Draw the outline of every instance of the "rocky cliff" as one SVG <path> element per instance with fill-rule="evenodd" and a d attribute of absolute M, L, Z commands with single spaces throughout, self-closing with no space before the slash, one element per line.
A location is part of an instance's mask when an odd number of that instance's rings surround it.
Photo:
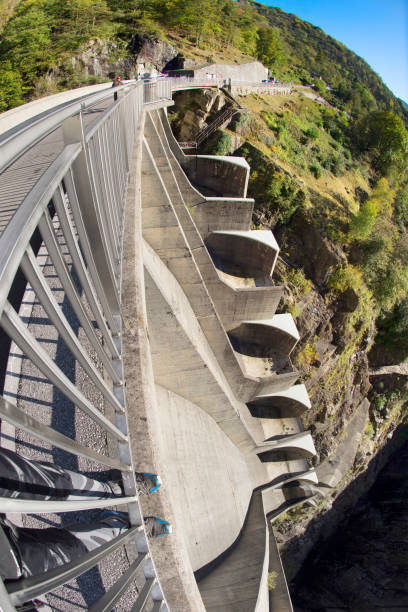
<path fill-rule="evenodd" d="M 338 201 L 342 206 L 349 195 L 361 203 L 369 197 L 364 185 L 346 186 L 342 194 L 318 192 L 315 185 L 298 178 L 287 164 L 282 164 L 261 152 L 266 141 L 270 150 L 280 145 L 259 135 L 262 128 L 257 118 L 246 115 L 244 121 L 235 118 L 224 132 L 216 133 L 211 146 L 204 150 L 209 153 L 218 153 L 220 141 L 229 143 L 229 153 L 245 155 L 251 165 L 250 194 L 256 198 L 258 206 L 253 217 L 256 227 L 272 228 L 282 250 L 273 281 L 286 287 L 280 312 L 291 312 L 295 318 L 301 339 L 292 355 L 292 360 L 308 390 L 313 406 L 302 418 L 305 429 L 311 429 L 318 454 L 315 463 L 319 481 L 313 501 L 284 514 L 275 524 L 275 533 L 280 546 L 286 573 L 294 589 L 296 601 L 307 610 L 346 609 L 354 612 L 375 609 L 359 607 L 362 571 L 353 555 L 344 558 L 339 553 L 333 566 L 342 568 L 333 598 L 326 597 L 331 582 L 338 579 L 333 572 L 323 583 L 326 560 L 319 561 L 322 548 L 331 551 L 336 545 L 336 534 L 350 515 L 355 516 L 357 534 L 366 511 L 372 513 L 369 490 L 377 486 L 381 489 L 384 477 L 378 475 L 398 443 L 399 437 L 393 441 L 393 434 L 406 417 L 406 377 L 403 372 L 374 371 L 368 359 L 375 332 L 375 313 L 371 299 L 361 288 L 359 274 L 348 266 L 348 255 L 331 237 L 335 223 L 322 210 L 332 210 Z M 179 94 L 172 114 L 176 137 L 188 139 L 196 129 L 211 122 L 211 114 L 219 95 L 209 90 Z M 378 540 L 389 515 L 380 516 L 385 503 L 375 508 L 376 519 L 363 536 L 368 567 L 376 564 L 376 558 L 370 554 L 369 540 L 379 528 Z M 273 212 L 280 209 L 266 207 L 277 184 L 283 184 L 276 206 L 290 193 L 289 214 L 280 216 Z M 372 602 L 375 595 L 375 574 L 368 585 L 367 602 Z M 307 587 L 311 575 L 304 570 L 312 563 L 317 577 L 311 589 Z M 393 577 L 383 562 L 381 570 L 384 584 Z M 313 589 L 321 580 L 318 603 L 313 603 Z M 356 572 L 347 591 L 341 586 Z M 257 149 L 247 143 L 256 139 L 260 142 Z M 383 560 L 391 551 L 386 546 L 383 551 Z M 357 607 L 341 608 L 352 603 L 354 596 Z M 346 279 L 343 270 L 350 270 L 351 277 Z M 290 103 L 283 101 L 281 106 L 289 108 Z M 342 591 L 348 594 L 342 603 Z M 269 113 L 267 121 L 274 121 Z M 355 560 L 358 567 L 352 569 Z"/>
<path fill-rule="evenodd" d="M 366 495 L 360 497 L 345 518 L 337 523 L 334 535 L 325 541 L 321 540 L 305 560 L 303 567 L 293 585 L 292 596 L 296 612 L 319 612 L 323 610 L 354 612 L 364 612 L 396 610 L 402 612 L 408 610 L 408 587 L 406 579 L 408 567 L 408 542 L 407 538 L 408 522 L 408 442 L 391 455 Z M 389 451 L 385 450 L 376 461 L 380 466 Z M 406 428 L 400 431 L 401 437 L 405 438 L 408 432 Z M 338 503 L 346 503 L 346 499 L 340 499 Z M 337 510 L 333 507 L 331 512 L 335 515 Z"/>

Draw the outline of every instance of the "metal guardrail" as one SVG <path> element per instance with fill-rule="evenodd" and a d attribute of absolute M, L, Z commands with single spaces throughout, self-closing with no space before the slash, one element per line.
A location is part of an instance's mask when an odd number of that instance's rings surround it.
<path fill-rule="evenodd" d="M 120 272 L 124 207 L 129 168 L 138 123 L 144 104 L 171 97 L 170 82 L 149 84 L 136 83 L 122 89 L 122 96 L 104 112 L 88 130 L 84 129 L 81 112 L 91 104 L 112 95 L 112 90 L 92 97 L 86 102 L 69 104 L 33 121 L 3 138 L 2 164 L 5 168 L 17 157 L 61 123 L 66 145 L 62 152 L 44 173 L 19 207 L 0 238 L 0 326 L 21 353 L 38 368 L 45 380 L 72 402 L 76 409 L 86 414 L 101 432 L 118 442 L 117 457 L 106 456 L 34 417 L 4 396 L 0 398 L 0 418 L 54 447 L 122 471 L 124 495 L 110 499 L 46 501 L 0 497 L 0 510 L 12 515 L 17 514 L 76 512 L 97 508 L 120 506 L 128 512 L 131 528 L 123 535 L 83 557 L 48 573 L 0 585 L 0 609 L 14 610 L 14 606 L 52 590 L 88 570 L 126 541 L 132 540 L 139 555 L 122 576 L 91 610 L 109 610 L 133 581 L 137 572 L 143 572 L 146 582 L 135 604 L 135 609 L 142 609 L 150 595 L 157 604 L 156 609 L 168 609 L 149 552 L 148 538 L 145 532 L 132 461 L 126 410 L 125 383 L 121 357 Z M 44 345 L 12 305 L 10 296 L 15 278 L 20 269 L 35 297 L 36 309 L 41 308 L 49 325 L 55 328 L 59 341 L 64 341 L 70 358 L 83 370 L 91 388 L 95 388 L 112 414 L 112 418 L 92 398 L 93 393 L 80 388 L 64 370 L 64 366 L 44 349 Z M 49 272 L 44 273 L 32 246 L 32 236 L 39 233 L 41 237 L 41 252 Z M 67 303 L 74 315 L 66 315 Z M 79 336 L 76 321 L 84 333 Z M 60 291 L 65 299 L 57 298 Z"/>
<path fill-rule="evenodd" d="M 149 550 L 133 467 L 127 418 L 125 384 L 122 361 L 120 293 L 124 208 L 130 163 L 137 129 L 143 108 L 170 98 L 173 90 L 195 87 L 221 87 L 229 84 L 223 79 L 168 78 L 134 82 L 66 104 L 28 120 L 0 137 L 0 173 L 59 126 L 62 128 L 65 146 L 21 203 L 0 237 L 0 326 L 10 341 L 12 349 L 19 349 L 24 360 L 33 364 L 41 374 L 37 403 L 42 404 L 42 388 L 52 388 L 71 401 L 76 411 L 84 414 L 98 431 L 117 442 L 117 456 L 100 453 L 79 439 L 56 430 L 55 419 L 45 422 L 5 395 L 0 397 L 0 419 L 40 441 L 84 459 L 121 470 L 124 489 L 123 496 L 108 500 L 48 501 L 0 497 L 0 511 L 12 514 L 79 512 L 99 507 L 122 506 L 127 510 L 131 527 L 126 533 L 78 560 L 45 574 L 5 584 L 0 580 L 0 609 L 9 611 L 28 599 L 50 591 L 88 570 L 127 541 L 133 541 L 138 553 L 136 559 L 101 599 L 93 605 L 92 610 L 110 610 L 132 582 L 138 572 L 143 572 L 145 582 L 132 609 L 143 610 L 150 596 L 154 602 L 153 610 L 168 610 Z M 83 372 L 88 384 L 78 384 L 53 353 L 45 349 L 44 339 L 36 336 L 35 328 L 20 315 L 13 294 L 16 278 L 24 276 L 28 291 L 35 296 L 32 306 L 42 313 L 42 317 L 65 347 L 65 359 L 71 360 Z M 89 108 L 104 101 L 112 102 L 85 129 L 82 114 Z M 51 408 L 51 417 L 59 410 L 55 403 Z M 3 350 L 2 360 L 11 359 Z M 113 93 L 118 93 L 118 100 L 113 103 Z"/>

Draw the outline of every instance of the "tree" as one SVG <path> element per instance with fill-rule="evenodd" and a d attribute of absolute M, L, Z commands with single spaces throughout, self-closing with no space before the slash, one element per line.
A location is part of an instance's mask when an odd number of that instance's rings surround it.
<path fill-rule="evenodd" d="M 22 96 L 23 90 L 21 77 L 19 73 L 12 70 L 11 62 L 2 62 L 0 65 L 0 112 L 3 112 L 13 107 L 23 103 Z"/>
<path fill-rule="evenodd" d="M 258 37 L 256 45 L 257 57 L 262 63 L 271 68 L 275 67 L 281 64 L 284 58 L 282 46 L 278 32 L 273 28 L 267 26 L 258 29 L 257 33 Z"/>
<path fill-rule="evenodd" d="M 8 60 L 14 70 L 20 72 L 24 83 L 32 83 L 33 79 L 43 72 L 54 58 L 51 48 L 51 23 L 40 2 L 35 4 L 25 4 L 17 8 L 16 14 L 8 23 L 3 33 L 3 38 L 0 45 L 0 56 Z"/>
<path fill-rule="evenodd" d="M 350 224 L 349 233 L 351 238 L 364 241 L 370 237 L 374 227 L 378 213 L 385 219 L 390 219 L 392 215 L 392 205 L 395 194 L 391 188 L 386 178 L 382 177 L 378 182 L 372 192 L 371 197 L 362 204 L 358 213 L 354 215 Z"/>
<path fill-rule="evenodd" d="M 386 175 L 394 165 L 398 165 L 403 159 L 407 152 L 408 140 L 408 135 L 403 122 L 400 118 L 390 111 L 375 111 L 368 114 L 356 123 L 354 131 L 356 141 L 361 151 L 367 151 L 371 153 L 373 166 L 381 174 Z"/>

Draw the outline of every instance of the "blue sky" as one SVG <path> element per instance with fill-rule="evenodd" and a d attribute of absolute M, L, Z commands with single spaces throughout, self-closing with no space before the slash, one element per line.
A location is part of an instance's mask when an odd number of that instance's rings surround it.
<path fill-rule="evenodd" d="M 408 0 L 257 0 L 269 6 L 276 6 L 289 13 L 293 13 L 302 19 L 322 28 L 325 32 L 342 43 L 363 58 L 381 77 L 394 94 L 408 102 Z"/>

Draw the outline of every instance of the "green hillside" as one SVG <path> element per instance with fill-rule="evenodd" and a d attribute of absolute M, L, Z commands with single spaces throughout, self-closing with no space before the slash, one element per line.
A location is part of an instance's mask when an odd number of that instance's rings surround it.
<path fill-rule="evenodd" d="M 260 116 L 253 125 L 252 136 L 244 131 L 249 147 L 241 149 L 255 167 L 264 165 L 251 180 L 251 189 L 264 213 L 285 224 L 297 208 L 305 203 L 303 193 L 316 192 L 311 209 L 314 217 L 332 240 L 349 252 L 349 260 L 358 266 L 376 302 L 376 314 L 381 324 L 383 341 L 394 346 L 400 343 L 401 320 L 408 321 L 404 299 L 408 292 L 408 257 L 405 245 L 408 222 L 407 134 L 408 112 L 365 61 L 316 27 L 280 10 L 244 0 L 151 0 L 110 0 L 20 0 L 0 35 L 0 112 L 49 91 L 49 83 L 56 91 L 99 80 L 85 71 L 78 74 L 73 68 L 72 58 L 93 41 L 111 48 L 112 60 L 130 58 L 141 37 L 169 42 L 188 58 L 200 63 L 216 61 L 244 62 L 256 57 L 269 67 L 275 76 L 299 84 L 313 84 L 317 92 L 336 108 L 317 108 L 315 102 L 291 102 L 288 107 L 274 108 L 268 103 L 256 109 Z M 283 172 L 295 175 L 307 189 L 292 186 L 289 178 L 282 179 L 263 162 L 259 165 L 255 151 L 259 151 Z M 368 201 L 349 196 L 356 191 L 367 193 Z M 316 204 L 323 193 L 322 206 Z M 408 340 L 402 351 L 408 353 Z"/>
<path fill-rule="evenodd" d="M 217 60 L 242 61 L 249 58 L 258 58 L 271 68 L 277 76 L 299 83 L 314 83 L 320 93 L 337 106 L 357 115 L 377 109 L 392 110 L 408 123 L 408 112 L 400 100 L 395 97 L 366 62 L 318 28 L 278 9 L 243 0 L 139 0 L 67 0 L 22 0 L 18 3 L 2 0 L 2 13 L 5 17 L 9 8 L 15 6 L 13 14 L 6 23 L 0 38 L 0 112 L 32 97 L 36 81 L 42 76 L 53 71 L 57 73 L 57 89 L 80 84 L 80 79 L 70 79 L 68 59 L 77 53 L 88 41 L 97 39 L 114 42 L 117 55 L 131 56 L 135 36 L 148 36 L 170 41 L 186 55 L 201 62 Z M 88 82 L 85 74 L 81 80 Z M 326 90 L 325 83 L 333 90 Z"/>
<path fill-rule="evenodd" d="M 313 82 L 319 87 L 317 75 L 323 79 L 334 91 L 326 93 L 325 88 L 319 88 L 326 98 L 337 106 L 356 114 L 378 108 L 392 110 L 408 122 L 408 115 L 402 101 L 395 97 L 378 76 L 364 60 L 342 44 L 324 33 L 320 28 L 300 19 L 295 15 L 286 13 L 276 7 L 267 7 L 261 4 L 253 3 L 258 13 L 266 18 L 269 24 L 277 30 L 281 39 L 284 53 L 284 58 L 277 68 L 283 74 L 292 80 L 303 82 Z"/>

